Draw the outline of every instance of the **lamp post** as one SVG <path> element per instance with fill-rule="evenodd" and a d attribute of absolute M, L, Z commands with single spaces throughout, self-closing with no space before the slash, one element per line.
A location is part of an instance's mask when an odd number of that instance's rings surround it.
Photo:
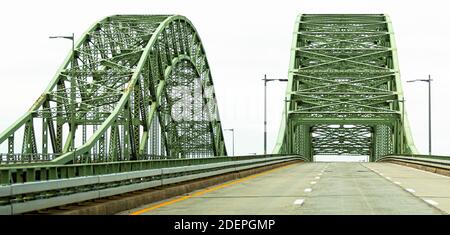
<path fill-rule="evenodd" d="M 284 99 L 285 109 L 285 136 L 286 150 L 286 154 L 288 154 L 289 147 L 289 143 L 288 138 L 289 137 L 288 130 L 289 130 L 288 125 L 288 107 L 287 103 L 291 101 L 286 98 Z"/>
<path fill-rule="evenodd" d="M 286 82 L 289 80 L 287 79 L 267 79 L 267 77 L 265 73 L 264 75 L 264 79 L 262 79 L 264 82 L 264 155 L 268 154 L 267 153 L 267 83 L 271 81 L 277 81 Z"/>
<path fill-rule="evenodd" d="M 410 82 L 418 82 L 416 81 L 427 82 L 428 84 L 428 122 L 428 130 L 429 134 L 428 138 L 429 146 L 429 155 L 431 155 L 432 148 L 431 133 L 431 84 L 432 78 L 431 80 L 431 75 L 428 75 L 428 79 L 418 79 L 406 81 L 409 83 Z"/>
<path fill-rule="evenodd" d="M 232 152 L 233 156 L 235 156 L 234 149 L 234 129 L 233 128 L 231 129 L 224 129 L 224 131 L 231 131 L 232 133 Z"/>
<path fill-rule="evenodd" d="M 73 32 L 71 36 L 51 36 L 48 38 L 53 39 L 60 39 L 60 38 L 64 39 L 68 39 L 72 41 L 72 49 L 71 56 L 72 54 L 71 65 L 71 75 L 72 75 L 70 79 L 70 105 L 69 103 L 70 109 L 70 125 L 71 137 L 70 139 L 71 143 L 69 147 L 69 148 L 74 149 L 72 148 L 76 145 L 74 144 L 75 138 L 75 102 L 76 98 L 75 81 L 73 71 L 75 56 L 74 43 L 75 39 L 74 34 Z"/>

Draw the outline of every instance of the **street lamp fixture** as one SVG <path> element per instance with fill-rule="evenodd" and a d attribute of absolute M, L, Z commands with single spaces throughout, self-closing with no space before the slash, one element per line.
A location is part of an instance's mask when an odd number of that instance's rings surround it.
<path fill-rule="evenodd" d="M 75 37 L 73 32 L 72 35 L 73 36 L 49 36 L 49 39 L 68 39 L 72 41 L 72 56 L 74 59 L 74 45 Z"/>
<path fill-rule="evenodd" d="M 428 127 L 429 137 L 428 135 L 429 143 L 429 155 L 431 155 L 432 148 L 431 133 L 431 84 L 432 78 L 431 80 L 431 75 L 428 75 L 428 79 L 418 79 L 406 81 L 409 83 L 414 82 L 427 82 L 428 84 L 428 110 L 429 108 L 428 113 L 429 114 L 428 121 Z"/>
<path fill-rule="evenodd" d="M 267 79 L 266 73 L 264 76 L 264 79 L 262 79 L 264 82 L 264 155 L 268 154 L 267 153 L 267 83 L 271 81 L 275 81 L 286 82 L 289 80 L 287 79 Z"/>
<path fill-rule="evenodd" d="M 75 110 L 76 96 L 76 92 L 75 88 L 76 86 L 75 81 L 75 77 L 73 73 L 74 72 L 69 72 L 71 73 L 70 80 L 70 105 L 69 103 L 70 111 L 70 133 L 71 131 L 70 145 L 66 145 L 69 146 L 67 147 L 73 150 L 75 145 L 74 140 L 75 142 L 75 128 L 76 130 L 75 121 Z M 71 36 L 49 36 L 49 39 L 68 39 L 72 41 L 72 49 L 71 54 L 72 58 L 71 63 L 71 71 L 72 71 L 75 64 L 74 62 L 75 58 L 75 52 L 74 45 L 75 37 L 73 32 Z M 64 152 L 68 150 L 69 149 L 64 149 Z"/>

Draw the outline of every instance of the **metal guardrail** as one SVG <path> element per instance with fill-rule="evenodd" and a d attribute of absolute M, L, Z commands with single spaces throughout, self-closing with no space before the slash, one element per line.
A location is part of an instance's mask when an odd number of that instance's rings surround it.
<path fill-rule="evenodd" d="M 52 154 L 54 153 L 46 154 L 34 154 L 12 153 L 0 153 L 0 167 L 9 167 L 7 166 L 19 167 L 29 165 L 27 166 L 35 165 L 50 164 L 50 161 L 54 160 L 62 154 Z M 89 157 L 79 156 L 73 158 L 72 161 L 74 164 L 89 163 L 103 163 L 108 162 L 108 157 L 98 154 L 90 154 Z M 166 156 L 162 155 L 146 154 L 142 154 L 139 158 L 141 160 L 161 160 L 170 159 L 171 157 Z M 123 161 L 129 161 L 124 159 Z"/>
<path fill-rule="evenodd" d="M 381 158 L 377 160 L 378 161 L 376 162 L 393 160 L 403 162 L 417 164 L 438 168 L 450 170 L 450 157 L 444 156 L 422 155 L 389 155 Z"/>
<path fill-rule="evenodd" d="M 113 162 L 89 163 L 78 164 L 58 165 L 45 164 L 29 165 L 0 166 L 0 185 L 5 185 L 17 183 L 51 180 L 97 175 L 111 174 L 116 173 L 136 171 L 154 169 L 158 169 L 168 167 L 184 166 L 222 162 L 253 159 L 258 159 L 286 155 L 251 155 L 249 156 L 227 157 L 229 156 L 221 157 L 193 158 L 181 158 L 150 160 L 121 161 Z"/>
<path fill-rule="evenodd" d="M 195 159 L 197 164 L 172 166 L 163 167 L 151 169 L 105 174 L 82 176 L 67 178 L 61 178 L 0 186 L 0 214 L 16 214 L 48 208 L 125 193 L 179 182 L 202 178 L 237 171 L 294 160 L 306 160 L 299 156 L 275 156 L 254 158 L 254 156 L 249 156 L 250 160 L 245 157 L 228 157 L 220 162 L 207 162 L 200 164 L 200 159 Z M 186 159 L 177 159 L 176 163 L 180 164 L 178 160 L 182 161 Z M 165 160 L 168 162 L 174 162 L 174 160 Z M 67 166 L 57 166 L 60 167 L 69 167 Z M 211 159 L 202 159 L 207 160 L 211 161 Z"/>
<path fill-rule="evenodd" d="M 427 159 L 444 160 L 449 160 L 450 162 L 450 156 L 436 155 L 432 155 L 414 154 L 407 154 L 403 155 L 387 155 L 380 158 L 379 160 L 381 160 L 385 158 L 401 157 L 416 158 Z"/>
<path fill-rule="evenodd" d="M 0 166 L 6 165 L 19 164 L 23 164 L 40 163 L 47 162 L 53 160 L 59 156 L 61 154 L 32 154 L 12 153 L 14 154 L 8 153 L 0 153 Z"/>

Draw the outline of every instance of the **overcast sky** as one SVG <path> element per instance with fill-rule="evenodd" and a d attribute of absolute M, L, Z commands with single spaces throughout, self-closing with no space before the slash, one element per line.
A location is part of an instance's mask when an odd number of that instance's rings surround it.
<path fill-rule="evenodd" d="M 390 15 L 393 23 L 406 102 L 406 106 L 415 142 L 420 152 L 428 153 L 427 106 L 427 83 L 405 83 L 406 80 L 424 78 L 430 73 L 435 80 L 432 84 L 433 96 L 433 154 L 450 155 L 450 134 L 448 105 L 450 96 L 449 62 L 450 48 L 450 6 L 448 1 L 429 0 L 425 1 L 309 0 L 246 1 L 242 0 L 211 1 L 189 0 L 107 0 L 50 1 L 46 0 L 32 1 L 0 1 L 0 132 L 10 125 L 31 106 L 48 84 L 70 49 L 70 40 L 49 40 L 48 36 L 74 33 L 78 37 L 94 22 L 108 15 L 121 14 L 180 14 L 190 19 L 200 34 L 210 65 L 215 86 L 223 128 L 235 128 L 235 155 L 263 152 L 263 74 L 267 74 L 269 78 L 286 78 L 288 73 L 289 55 L 295 18 L 300 13 L 385 13 Z M 268 152 L 272 151 L 278 132 L 286 83 L 270 83 L 268 90 Z M 231 152 L 231 133 L 225 132 L 228 152 Z"/>

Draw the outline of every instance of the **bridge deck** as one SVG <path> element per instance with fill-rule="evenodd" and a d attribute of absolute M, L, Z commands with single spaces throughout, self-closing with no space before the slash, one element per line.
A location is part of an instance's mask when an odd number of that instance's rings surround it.
<path fill-rule="evenodd" d="M 119 214 L 141 214 L 145 215 L 170 214 L 272 214 L 444 214 L 450 212 L 449 184 L 450 178 L 410 168 L 389 163 L 300 163 L 276 169 L 272 171 L 234 181 L 204 190 L 198 191 L 186 196 L 174 198 L 127 211 Z"/>

